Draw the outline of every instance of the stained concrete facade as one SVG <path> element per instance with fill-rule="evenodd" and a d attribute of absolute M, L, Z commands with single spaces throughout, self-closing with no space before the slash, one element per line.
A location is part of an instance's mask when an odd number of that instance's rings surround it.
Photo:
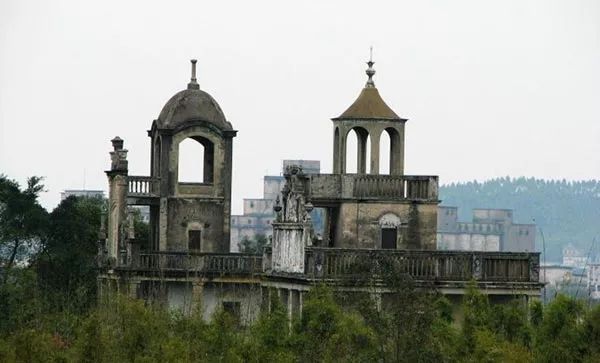
<path fill-rule="evenodd" d="M 315 173 L 294 162 L 284 166 L 283 184 L 273 183 L 280 191 L 269 190 L 265 197 L 273 197 L 272 244 L 266 247 L 262 255 L 230 253 L 230 204 L 233 142 L 236 133 L 213 98 L 199 88 L 195 76 L 195 61 L 193 61 L 192 78 L 186 90 L 179 92 L 168 101 L 148 133 L 151 139 L 151 176 L 133 176 L 128 174 L 127 151 L 121 138 L 113 139 L 112 164 L 108 172 L 110 209 L 99 240 L 99 296 L 106 296 L 113 289 L 187 313 L 198 311 L 207 319 L 218 309 L 230 311 L 244 324 L 256 318 L 260 309 L 268 309 L 269 296 L 277 293 L 290 315 L 301 313 L 305 294 L 315 284 L 326 282 L 341 293 L 370 295 L 379 307 L 390 291 L 381 279 L 383 266 L 392 265 L 402 274 L 410 277 L 418 288 L 435 288 L 453 300 L 463 293 L 469 281 L 475 280 L 484 293 L 502 300 L 509 296 L 539 296 L 539 253 L 481 253 L 436 250 L 436 223 L 438 219 L 438 176 L 413 176 L 404 174 L 404 135 L 406 119 L 401 118 L 384 103 L 373 81 L 373 62 L 369 60 L 368 81 L 358 98 L 346 111 L 334 120 L 334 169 L 331 174 Z M 179 145 L 185 139 L 191 139 L 204 146 L 203 179 L 201 183 L 183 183 L 178 178 Z M 150 205 L 151 250 L 141 251 L 135 240 L 132 215 L 127 206 Z M 372 149 L 372 160 L 366 161 L 366 139 L 370 137 L 374 146 L 382 132 L 390 133 L 390 175 L 379 174 L 379 147 Z M 357 174 L 346 173 L 346 138 L 351 130 L 359 135 Z M 324 211 L 324 229 L 321 238 L 317 237 L 313 212 L 318 207 Z M 267 213 L 267 202 L 254 203 L 249 199 L 249 212 Z M 493 218 L 478 214 L 478 218 Z"/>
<path fill-rule="evenodd" d="M 349 248 L 435 249 L 437 210 L 437 176 L 426 176 L 420 177 L 404 175 L 404 150 L 405 126 L 407 119 L 399 117 L 382 99 L 373 80 L 374 73 L 373 62 L 369 60 L 367 72 L 368 79 L 365 86 L 353 104 L 339 116 L 333 119 L 333 162 L 334 174 L 315 176 L 311 181 L 311 200 L 314 206 L 324 208 L 326 212 L 323 246 Z M 350 132 L 355 132 L 358 140 L 357 149 L 357 174 L 347 174 L 347 150 L 347 139 Z M 380 151 L 389 153 L 389 175 L 379 174 Z M 390 149 L 381 151 L 379 140 L 384 131 L 390 135 Z M 370 160 L 366 160 L 367 138 L 371 143 Z M 367 162 L 370 166 L 367 175 Z"/>
<path fill-rule="evenodd" d="M 508 209 L 474 209 L 472 222 L 458 222 L 458 208 L 451 206 L 440 206 L 438 210 L 437 229 L 437 248 L 443 250 L 497 251 L 516 252 L 530 252 L 535 251 L 536 225 L 532 224 L 521 224 L 513 222 L 513 211 Z"/>

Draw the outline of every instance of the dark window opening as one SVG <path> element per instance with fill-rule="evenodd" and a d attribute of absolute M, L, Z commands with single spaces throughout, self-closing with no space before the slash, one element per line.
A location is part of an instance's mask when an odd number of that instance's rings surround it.
<path fill-rule="evenodd" d="M 230 315 L 239 323 L 241 315 L 241 303 L 239 302 L 229 301 L 225 301 L 222 303 L 223 309 L 223 311 Z"/>
<path fill-rule="evenodd" d="M 188 243 L 188 247 L 190 251 L 200 251 L 201 249 L 201 231 L 199 230 L 191 230 L 188 232 L 188 236 L 189 240 Z"/>
<path fill-rule="evenodd" d="M 385 249 L 396 249 L 397 247 L 397 229 L 395 228 L 384 228 L 381 230 L 382 240 L 382 248 Z"/>

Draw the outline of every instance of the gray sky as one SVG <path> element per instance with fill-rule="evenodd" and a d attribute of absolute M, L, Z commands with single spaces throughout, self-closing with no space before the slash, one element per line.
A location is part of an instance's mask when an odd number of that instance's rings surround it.
<path fill-rule="evenodd" d="M 406 134 L 406 174 L 439 174 L 441 183 L 506 176 L 533 176 L 542 178 L 597 179 L 600 171 L 600 1 L 530 1 L 298 1 L 49 1 L 1 0 L 0 5 L 0 172 L 23 183 L 28 175 L 45 175 L 48 191 L 41 200 L 48 209 L 57 205 L 61 189 L 82 188 L 85 170 L 86 187 L 105 189 L 111 138 L 119 134 L 129 150 L 130 174 L 149 174 L 149 139 L 145 133 L 168 99 L 189 82 L 189 58 L 198 57 L 199 85 L 216 99 L 239 133 L 234 143 L 233 213 L 240 213 L 242 197 L 261 197 L 264 173 L 278 174 L 282 159 L 320 159 L 324 172 L 331 172 L 332 136 L 331 118 L 339 115 L 355 100 L 366 79 L 364 72 L 370 44 L 374 46 L 376 84 L 385 101 L 402 117 L 409 118 Z"/>

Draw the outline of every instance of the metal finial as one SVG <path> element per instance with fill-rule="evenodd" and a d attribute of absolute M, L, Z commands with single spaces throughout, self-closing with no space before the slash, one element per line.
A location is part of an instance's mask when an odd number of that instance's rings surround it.
<path fill-rule="evenodd" d="M 368 80 L 365 87 L 370 88 L 374 88 L 375 86 L 374 82 L 372 78 L 375 74 L 376 72 L 373 67 L 375 63 L 373 60 L 373 48 L 371 45 L 370 50 L 370 58 L 368 62 L 367 61 L 368 68 L 366 71 L 367 77 L 368 75 Z"/>
<path fill-rule="evenodd" d="M 188 82 L 188 89 L 199 89 L 199 84 L 197 83 L 196 72 L 196 66 L 197 60 L 195 59 L 191 59 L 191 65 L 192 63 L 191 72 L 191 80 L 189 84 Z"/>

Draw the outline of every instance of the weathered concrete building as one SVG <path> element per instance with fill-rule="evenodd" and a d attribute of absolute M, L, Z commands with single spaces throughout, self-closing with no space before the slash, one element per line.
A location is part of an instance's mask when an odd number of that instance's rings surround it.
<path fill-rule="evenodd" d="M 187 311 L 197 306 L 207 318 L 217 309 L 225 309 L 239 315 L 243 322 L 251 321 L 262 307 L 268 309 L 269 296 L 276 292 L 288 309 L 288 313 L 301 312 L 305 292 L 317 283 L 328 283 L 341 293 L 365 293 L 376 301 L 384 301 L 391 290 L 381 278 L 381 266 L 391 266 L 395 272 L 413 280 L 418 288 L 435 288 L 455 300 L 464 293 L 467 282 L 475 280 L 483 292 L 500 300 L 516 296 L 540 296 L 539 253 L 436 251 L 438 176 L 410 176 L 404 174 L 404 143 L 406 119 L 400 117 L 383 101 L 373 81 L 373 61 L 368 62 L 368 81 L 355 102 L 333 122 L 334 171 L 330 174 L 311 173 L 296 165 L 288 165 L 283 175 L 285 182 L 280 194 L 275 197 L 272 245 L 266 248 L 263 255 L 230 253 L 230 201 L 233 139 L 237 134 L 213 98 L 197 86 L 193 61 L 192 79 L 187 88 L 171 97 L 150 129 L 152 161 L 150 176 L 132 176 L 128 174 L 127 153 L 120 138 L 113 139 L 112 164 L 107 174 L 110 188 L 108 218 L 100 239 L 100 265 L 103 272 L 99 280 L 100 295 L 105 296 L 116 288 L 133 296 Z M 200 183 L 189 183 L 178 180 L 179 144 L 189 138 L 204 146 L 204 180 Z M 128 206 L 145 205 L 150 207 L 151 244 L 148 250 L 141 251 L 136 242 Z M 350 132 L 357 133 L 357 174 L 346 173 L 347 136 Z M 390 175 L 379 174 L 379 139 L 383 132 L 390 135 L 390 149 L 380 151 L 390 154 Z M 316 208 L 324 208 L 324 236 L 316 239 L 311 213 Z M 371 159 L 367 160 L 366 146 L 371 139 Z"/>
<path fill-rule="evenodd" d="M 458 207 L 440 206 L 438 210 L 437 229 L 437 249 L 444 250 L 485 251 L 528 252 L 535 252 L 536 225 L 532 224 L 518 224 L 513 222 L 513 211 L 508 209 L 474 209 L 472 222 L 458 222 Z"/>
<path fill-rule="evenodd" d="M 563 247 L 562 254 L 562 265 L 567 266 L 578 268 L 584 268 L 588 261 L 588 257 L 579 249 L 575 247 L 572 243 L 568 243 Z"/>

